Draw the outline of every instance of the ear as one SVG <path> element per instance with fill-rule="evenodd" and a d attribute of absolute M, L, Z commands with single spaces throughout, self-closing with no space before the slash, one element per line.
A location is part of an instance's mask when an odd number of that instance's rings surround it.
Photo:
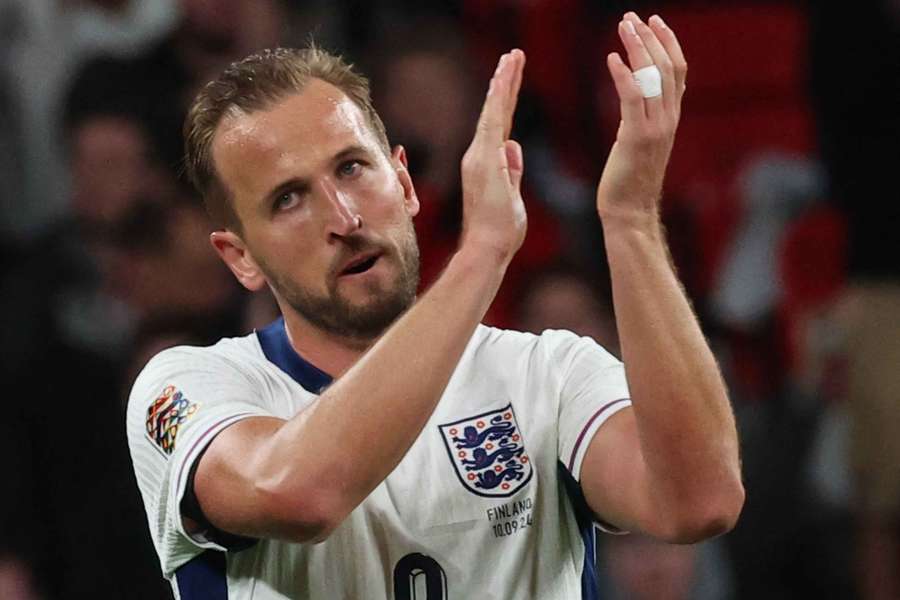
<path fill-rule="evenodd" d="M 404 148 L 401 144 L 394 147 L 391 156 L 391 161 L 396 173 L 404 194 L 404 204 L 409 215 L 413 217 L 419 213 L 420 206 L 411 177 L 409 173 L 406 153 Z"/>
<path fill-rule="evenodd" d="M 217 253 L 244 287 L 251 291 L 257 291 L 263 288 L 267 283 L 263 273 L 257 264 L 243 240 L 235 233 L 229 230 L 220 230 L 210 233 L 210 241 Z"/>

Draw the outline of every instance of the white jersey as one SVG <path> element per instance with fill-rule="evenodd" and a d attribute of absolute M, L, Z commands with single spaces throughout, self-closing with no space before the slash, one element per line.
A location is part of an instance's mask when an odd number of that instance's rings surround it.
<path fill-rule="evenodd" d="M 303 544 L 264 539 L 226 549 L 215 535 L 187 534 L 182 522 L 182 505 L 196 459 L 220 431 L 239 420 L 260 415 L 289 419 L 313 403 L 331 378 L 295 354 L 287 339 L 282 319 L 247 337 L 226 339 L 208 348 L 176 347 L 156 355 L 138 377 L 129 400 L 127 426 L 130 451 L 162 570 L 179 599 L 343 599 L 446 600 L 571 599 L 595 597 L 594 528 L 577 482 L 586 448 L 605 420 L 630 404 L 623 364 L 591 340 L 563 331 L 548 331 L 539 336 L 478 326 L 430 419 L 400 464 L 321 544 Z"/>

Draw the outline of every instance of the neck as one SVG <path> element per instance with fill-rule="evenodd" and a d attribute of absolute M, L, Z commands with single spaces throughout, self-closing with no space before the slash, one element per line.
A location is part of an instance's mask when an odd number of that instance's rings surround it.
<path fill-rule="evenodd" d="M 306 360 L 336 379 L 357 362 L 364 353 L 376 340 L 363 340 L 352 338 L 346 338 L 323 331 L 315 327 L 291 310 L 282 310 L 289 342 L 294 350 Z"/>

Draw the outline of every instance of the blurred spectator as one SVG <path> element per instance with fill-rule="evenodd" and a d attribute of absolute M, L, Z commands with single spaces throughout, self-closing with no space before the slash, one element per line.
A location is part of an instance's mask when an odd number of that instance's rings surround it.
<path fill-rule="evenodd" d="M 728 600 L 734 596 L 728 565 L 723 559 L 721 543 L 714 541 L 693 545 L 671 545 L 640 535 L 606 536 L 600 561 L 608 579 L 608 589 L 604 590 L 603 597 L 612 600 Z"/>
<path fill-rule="evenodd" d="M 785 285 L 778 270 L 778 260 L 788 228 L 812 205 L 821 201 L 824 185 L 820 168 L 808 159 L 769 152 L 751 158 L 737 178 L 742 213 L 733 238 L 726 248 L 709 302 L 710 315 L 725 332 L 732 346 L 732 357 L 727 366 L 733 377 L 732 393 L 743 402 L 766 401 L 786 386 L 789 367 L 788 350 L 785 345 L 785 331 L 788 326 L 779 320 Z M 757 352 L 762 347 L 768 347 L 768 353 Z"/>
<path fill-rule="evenodd" d="M 873 0 L 856 8 L 865 19 L 865 28 L 847 27 L 847 11 L 830 3 L 809 3 L 812 26 L 812 83 L 822 156 L 828 171 L 831 194 L 849 221 L 849 284 L 844 303 L 847 308 L 847 400 L 852 419 L 850 453 L 855 481 L 854 506 L 858 524 L 856 565 L 862 598 L 875 600 L 900 598 L 900 371 L 897 367 L 900 362 L 900 236 L 896 235 L 900 212 L 894 175 L 897 169 L 897 141 L 900 137 L 900 114 L 893 108 L 900 104 L 900 88 L 896 75 L 900 70 L 900 12 L 896 0 Z"/>
<path fill-rule="evenodd" d="M 836 367 L 834 343 L 826 347 L 822 329 L 832 326 L 830 313 L 844 282 L 845 247 L 842 218 L 822 204 L 825 186 L 820 166 L 805 157 L 761 152 L 748 160 L 736 179 L 740 210 L 733 239 L 727 244 L 708 306 L 726 353 L 721 356 L 741 428 L 746 486 L 751 490 L 738 527 L 728 538 L 735 561 L 735 575 L 743 597 L 789 598 L 816 590 L 845 597 L 852 594 L 852 582 L 843 566 L 849 559 L 849 523 L 845 506 L 829 505 L 811 475 L 828 451 L 821 444 L 839 443 L 839 439 L 822 437 L 823 427 L 834 425 L 826 418 L 840 414 L 830 412 L 835 392 L 828 389 L 829 369 Z M 825 468 L 840 468 L 833 462 Z"/>
<path fill-rule="evenodd" d="M 532 274 L 519 302 L 517 328 L 536 333 L 549 329 L 565 329 L 593 339 L 610 352 L 621 358 L 611 299 L 601 291 L 609 287 L 602 286 L 585 271 L 564 263 L 559 263 L 553 266 Z"/>
<path fill-rule="evenodd" d="M 4 89 L 10 102 L 18 136 L 17 142 L 23 167 L 22 196 L 8 196 L 0 209 L 0 229 L 22 237 L 29 237 L 65 212 L 69 189 L 60 118 L 65 94 L 74 73 L 90 57 L 102 54 L 113 54 L 121 57 L 134 56 L 165 35 L 175 24 L 177 17 L 176 0 L 0 0 L 0 21 L 4 30 L 4 48 L 0 55 L 0 77 L 8 77 Z"/>
<path fill-rule="evenodd" d="M 418 185 L 429 187 L 429 193 L 441 198 L 458 191 L 460 159 L 471 140 L 481 103 L 481 90 L 477 88 L 468 70 L 464 68 L 468 54 L 454 23 L 441 21 L 414 22 L 403 28 L 402 36 L 393 31 L 379 55 L 382 62 L 373 66 L 372 79 L 376 104 L 394 142 L 405 145 L 412 173 Z M 398 37 L 404 41 L 401 45 L 396 42 Z"/>
<path fill-rule="evenodd" d="M 279 0 L 177 0 L 183 17 L 171 34 L 138 56 L 128 67 L 140 76 L 136 84 L 140 96 L 153 101 L 146 119 L 164 164 L 174 171 L 180 170 L 183 145 L 181 130 L 188 106 L 200 87 L 216 75 L 231 62 L 259 49 L 277 46 L 282 41 L 287 22 L 284 3 Z"/>
<path fill-rule="evenodd" d="M 38 359 L 42 348 L 57 342 L 100 355 L 113 357 L 127 346 L 128 331 L 137 317 L 120 294 L 115 293 L 114 266 L 121 253 L 116 250 L 120 226 L 142 206 L 166 202 L 174 187 L 154 156 L 140 113 L 129 106 L 129 96 L 123 96 L 106 87 L 97 89 L 98 83 L 119 80 L 126 72 L 114 62 L 98 61 L 90 65 L 73 88 L 66 111 L 67 145 L 73 170 L 73 214 L 33 243 L 29 257 L 4 279 L 3 307 L 20 318 L 4 330 L 4 363 L 11 366 Z"/>
<path fill-rule="evenodd" d="M 37 241 L 34 250 L 3 280 L 2 312 L 17 317 L 3 329 L 4 372 L 12 383 L 12 398 L 32 398 L 36 401 L 12 402 L 15 428 L 28 442 L 17 454 L 10 477 L 22 491 L 16 511 L 20 518 L 7 523 L 0 535 L 14 553 L 32 560 L 41 592 L 52 597 L 105 597 L 160 598 L 169 594 L 159 575 L 130 464 L 121 424 L 123 416 L 122 391 L 131 341 L 143 320 L 190 312 L 198 324 L 217 330 L 236 330 L 241 312 L 235 284 L 207 242 L 208 224 L 199 203 L 187 198 L 158 158 L 129 84 L 135 75 L 115 61 L 97 60 L 77 77 L 66 108 L 67 141 L 72 167 L 74 197 L 71 217 Z"/>
<path fill-rule="evenodd" d="M 822 197 L 824 190 L 823 176 L 820 169 L 808 159 L 768 153 L 755 156 L 740 175 L 743 214 L 741 222 L 731 244 L 718 278 L 718 287 L 713 291 L 712 310 L 718 320 L 738 329 L 751 329 L 768 314 L 774 311 L 783 294 L 781 282 L 776 271 L 778 254 L 785 231 L 791 221 L 797 218 L 808 206 Z"/>
<path fill-rule="evenodd" d="M 232 311 L 236 286 L 206 240 L 208 223 L 199 204 L 176 184 L 173 174 L 164 168 L 144 124 L 141 103 L 132 99 L 134 75 L 124 63 L 104 59 L 91 62 L 73 86 L 66 114 L 68 148 L 70 152 L 73 197 L 71 216 L 37 241 L 29 258 L 5 282 L 4 304 L 21 317 L 4 332 L 7 366 L 34 360 L 51 340 L 117 361 L 139 320 L 160 313 L 191 310 L 212 319 Z M 44 273 L 46 277 L 35 279 L 26 273 Z"/>
<path fill-rule="evenodd" d="M 900 283 L 854 284 L 846 300 L 851 306 L 847 324 L 848 396 L 851 424 L 850 458 L 855 478 L 855 507 L 860 525 L 858 564 L 861 574 L 861 587 L 864 598 L 875 600 L 897 598 L 900 593 L 900 402 Z"/>

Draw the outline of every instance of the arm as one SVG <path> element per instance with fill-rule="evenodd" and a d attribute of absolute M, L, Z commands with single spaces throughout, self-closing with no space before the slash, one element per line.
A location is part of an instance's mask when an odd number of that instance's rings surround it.
<path fill-rule="evenodd" d="M 475 137 L 463 161 L 464 228 L 460 248 L 440 278 L 378 341 L 309 408 L 288 421 L 271 418 L 249 418 L 226 429 L 212 443 L 201 460 L 195 478 L 195 491 L 206 516 L 214 526 L 230 533 L 304 541 L 322 541 L 396 467 L 420 433 L 434 409 L 467 344 L 500 285 L 507 265 L 524 238 L 525 214 L 519 190 L 523 161 L 517 144 L 507 140 L 524 64 L 524 54 L 515 52 L 504 57 L 493 77 Z"/>
<path fill-rule="evenodd" d="M 656 63 L 663 76 L 663 96 L 645 99 L 634 81 L 630 70 L 615 53 L 607 60 L 621 101 L 622 118 L 616 141 L 598 187 L 597 205 L 603 228 L 611 275 L 616 319 L 634 408 L 613 416 L 591 443 L 582 466 L 582 485 L 591 508 L 620 527 L 639 530 L 673 542 L 692 542 L 724 532 L 734 526 L 743 503 L 737 435 L 725 387 L 716 363 L 671 264 L 658 211 L 662 182 L 680 112 L 686 65 L 674 33 L 656 17 L 649 27 L 630 12 L 618 28 L 634 69 Z"/>

